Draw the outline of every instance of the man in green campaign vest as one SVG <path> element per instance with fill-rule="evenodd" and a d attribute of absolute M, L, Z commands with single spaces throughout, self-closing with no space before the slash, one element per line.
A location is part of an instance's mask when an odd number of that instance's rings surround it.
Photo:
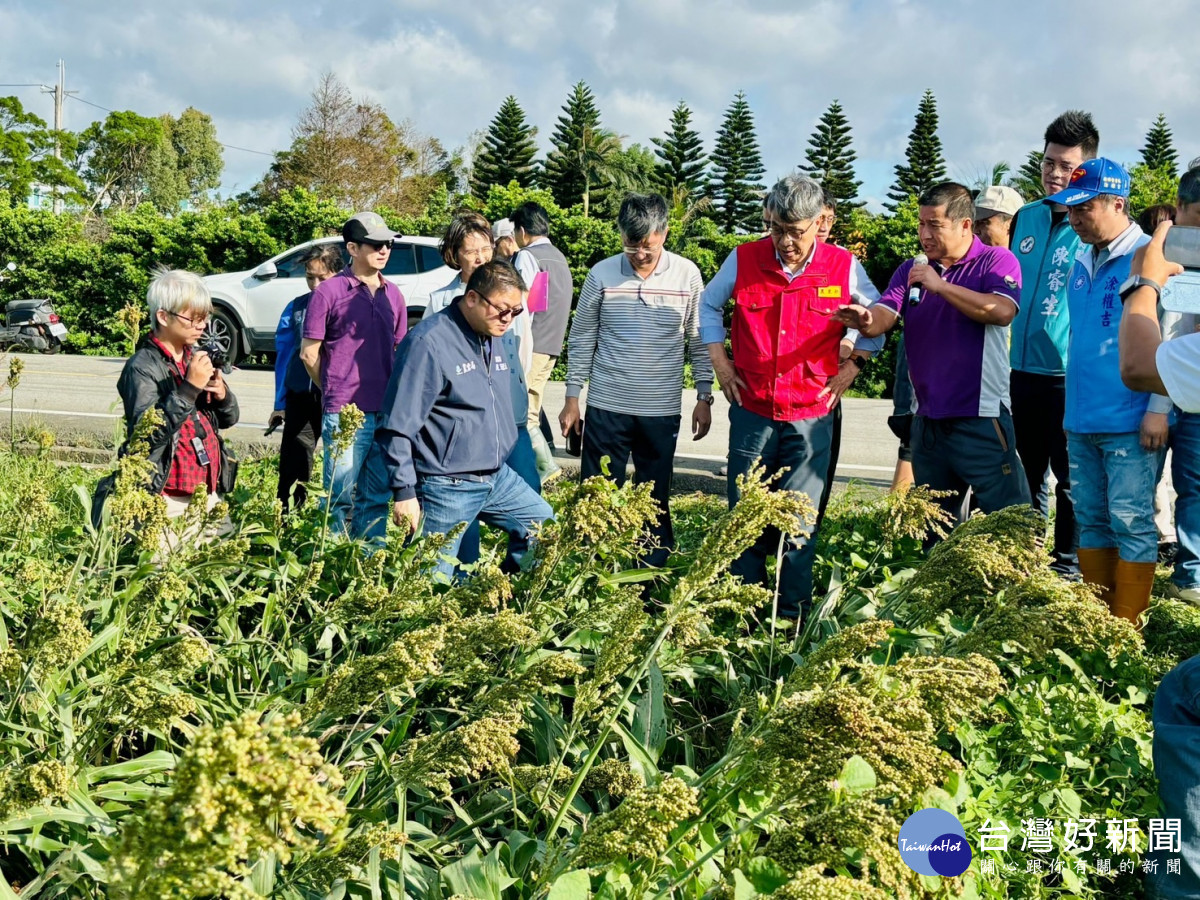
<path fill-rule="evenodd" d="M 1053 567 L 1065 575 L 1078 575 L 1077 530 L 1070 492 L 1070 475 L 1064 427 L 1066 358 L 1070 327 L 1067 297 L 1069 277 L 1080 242 L 1068 221 L 1066 207 L 1037 200 L 1022 207 L 1015 217 L 1011 247 L 1019 262 L 1022 274 L 1022 295 L 1018 314 L 1011 327 L 1011 404 L 1017 451 L 1024 466 L 1034 507 L 1048 516 L 1047 471 L 1052 471 L 1057 481 Z M 1066 188 L 1075 169 L 1098 154 L 1099 135 L 1090 114 L 1073 109 L 1060 115 L 1047 127 L 1040 180 L 1047 197 Z"/>

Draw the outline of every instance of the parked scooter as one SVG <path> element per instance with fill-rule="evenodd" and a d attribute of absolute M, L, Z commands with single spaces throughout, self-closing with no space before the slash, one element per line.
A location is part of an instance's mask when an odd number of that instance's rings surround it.
<path fill-rule="evenodd" d="M 61 349 L 63 337 L 68 333 L 68 329 L 60 320 L 49 299 L 18 299 L 7 303 L 5 309 L 5 324 L 0 329 L 0 349 L 28 350 L 51 354 L 56 353 Z M 0 276 L 0 281 L 6 280 L 16 268 L 15 262 L 8 262 Z"/>

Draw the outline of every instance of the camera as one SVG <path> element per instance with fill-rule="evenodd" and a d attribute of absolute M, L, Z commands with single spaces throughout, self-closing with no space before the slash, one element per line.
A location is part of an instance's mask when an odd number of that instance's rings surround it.
<path fill-rule="evenodd" d="M 227 350 L 221 346 L 217 339 L 213 335 L 206 333 L 196 345 L 196 349 L 203 351 L 207 354 L 215 369 L 219 369 L 226 375 L 231 374 L 232 366 Z"/>
<path fill-rule="evenodd" d="M 1170 278 L 1162 291 L 1161 302 L 1164 309 L 1174 312 L 1200 314 L 1200 228 L 1175 226 L 1168 231 L 1164 247 L 1164 255 L 1167 260 L 1179 263 L 1186 270 L 1181 274 Z"/>

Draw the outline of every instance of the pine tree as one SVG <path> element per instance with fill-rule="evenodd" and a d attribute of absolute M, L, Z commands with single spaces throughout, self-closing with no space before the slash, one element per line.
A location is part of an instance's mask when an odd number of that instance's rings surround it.
<path fill-rule="evenodd" d="M 899 164 L 895 167 L 896 181 L 888 196 L 892 202 L 884 205 L 892 210 L 910 195 L 919 195 L 929 188 L 945 179 L 946 168 L 940 139 L 937 134 L 938 117 L 935 98 L 931 90 L 926 90 L 920 103 L 906 152 L 907 164 Z"/>
<path fill-rule="evenodd" d="M 1007 185 L 1017 190 L 1027 201 L 1031 201 L 1042 198 L 1045 194 L 1041 179 L 1041 169 L 1044 153 L 1040 150 L 1031 150 L 1028 155 L 1026 161 L 1021 165 L 1013 176 L 1009 178 Z"/>
<path fill-rule="evenodd" d="M 703 150 L 700 134 L 691 127 L 692 112 L 682 99 L 672 112 L 671 125 L 663 138 L 650 138 L 656 148 L 654 152 L 659 160 L 656 173 L 658 186 L 668 198 L 674 197 L 677 189 L 682 189 L 688 202 L 702 194 L 705 186 L 705 173 L 707 158 Z"/>
<path fill-rule="evenodd" d="M 492 185 L 507 186 L 513 179 L 522 187 L 531 187 L 535 176 L 534 158 L 537 148 L 534 140 L 536 129 L 526 123 L 525 114 L 515 97 L 510 95 L 504 101 L 490 125 L 473 166 L 471 185 L 473 195 L 483 198 Z"/>
<path fill-rule="evenodd" d="M 1176 162 L 1177 154 L 1173 144 L 1173 137 L 1164 115 L 1160 113 L 1148 131 L 1145 145 L 1141 151 L 1143 161 L 1149 169 L 1165 169 L 1173 179 L 1177 174 L 1177 167 Z"/>
<path fill-rule="evenodd" d="M 717 209 L 716 220 L 728 234 L 740 229 L 745 232 L 757 231 L 760 227 L 762 193 L 766 187 L 758 181 L 765 172 L 754 128 L 752 112 L 743 92 L 739 90 L 727 111 L 717 136 L 715 147 L 711 156 L 712 172 L 709 189 Z"/>
<path fill-rule="evenodd" d="M 565 208 L 582 202 L 588 184 L 581 162 L 589 151 L 590 137 L 601 133 L 600 116 L 592 90 L 581 80 L 574 87 L 563 109 L 552 139 L 553 148 L 548 155 L 540 179 L 543 186 L 550 190 L 557 204 Z"/>
<path fill-rule="evenodd" d="M 800 167 L 822 184 L 839 201 L 839 205 L 845 208 L 856 208 L 864 204 L 854 202 L 862 183 L 855 178 L 854 162 L 857 156 L 851 147 L 851 129 L 838 101 L 834 100 L 819 121 L 815 131 L 808 141 L 809 148 L 806 153 L 807 164 Z"/>

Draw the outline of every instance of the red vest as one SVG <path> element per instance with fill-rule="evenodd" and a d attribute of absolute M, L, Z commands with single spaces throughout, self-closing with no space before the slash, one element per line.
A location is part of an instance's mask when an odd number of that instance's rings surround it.
<path fill-rule="evenodd" d="M 849 280 L 853 259 L 849 251 L 828 243 L 817 243 L 807 269 L 789 282 L 781 270 L 772 241 L 766 238 L 738 246 L 731 337 L 734 366 L 746 386 L 741 392 L 743 408 L 774 421 L 790 421 L 821 416 L 829 411 L 824 399 L 817 399 L 829 379 L 839 371 L 838 348 L 846 327 L 830 317 L 837 309 L 851 304 Z"/>

